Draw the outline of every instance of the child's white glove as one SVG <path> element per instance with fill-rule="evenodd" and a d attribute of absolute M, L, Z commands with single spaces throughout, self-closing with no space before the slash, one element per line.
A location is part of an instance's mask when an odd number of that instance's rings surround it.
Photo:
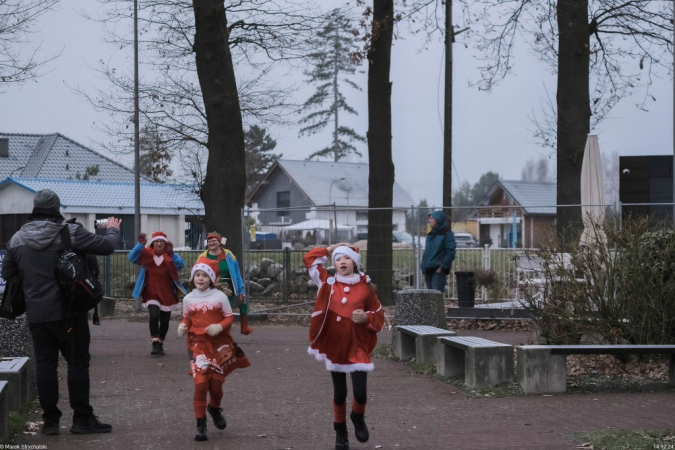
<path fill-rule="evenodd" d="M 186 335 L 188 331 L 188 326 L 181 322 L 178 326 L 177 331 L 178 336 L 181 337 L 185 336 Z"/>
<path fill-rule="evenodd" d="M 223 331 L 223 327 L 219 323 L 215 323 L 210 325 L 206 327 L 206 331 L 209 335 L 210 336 L 215 336 L 219 334 Z"/>

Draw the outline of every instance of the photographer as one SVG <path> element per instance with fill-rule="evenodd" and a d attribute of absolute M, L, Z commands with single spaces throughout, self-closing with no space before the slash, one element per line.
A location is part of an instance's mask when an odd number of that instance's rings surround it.
<path fill-rule="evenodd" d="M 85 230 L 81 225 L 66 222 L 60 211 L 61 202 L 57 194 L 50 190 L 41 190 L 34 195 L 34 207 L 28 221 L 10 240 L 2 267 L 2 277 L 9 278 L 18 275 L 22 278 L 26 304 L 26 318 L 34 345 L 37 373 L 37 385 L 44 423 L 42 433 L 46 435 L 57 435 L 60 431 L 60 419 L 62 414 L 57 405 L 59 399 L 57 370 L 59 350 L 68 364 L 67 382 L 71 407 L 74 411 L 71 432 L 82 434 L 111 432 L 112 426 L 100 422 L 94 415 L 89 400 L 90 383 L 89 376 L 89 350 L 90 336 L 86 312 L 76 315 L 67 324 L 64 309 L 64 302 L 56 276 L 57 257 L 61 246 L 60 232 L 65 225 L 69 229 L 72 249 L 88 254 L 99 255 L 110 255 L 118 245 L 121 220 L 110 216 L 106 236 L 98 236 Z"/>

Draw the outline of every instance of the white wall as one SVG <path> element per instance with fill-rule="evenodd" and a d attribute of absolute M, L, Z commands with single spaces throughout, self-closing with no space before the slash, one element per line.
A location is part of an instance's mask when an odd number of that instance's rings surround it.
<path fill-rule="evenodd" d="M 185 245 L 184 220 L 184 216 L 151 215 L 147 215 L 146 224 L 142 229 L 148 236 L 150 239 L 151 234 L 158 231 L 161 231 L 165 233 L 170 241 L 173 242 L 175 247 L 182 247 Z"/>
<path fill-rule="evenodd" d="M 0 214 L 31 214 L 33 207 L 33 200 L 34 194 L 24 189 L 13 184 L 9 184 L 0 191 Z"/>

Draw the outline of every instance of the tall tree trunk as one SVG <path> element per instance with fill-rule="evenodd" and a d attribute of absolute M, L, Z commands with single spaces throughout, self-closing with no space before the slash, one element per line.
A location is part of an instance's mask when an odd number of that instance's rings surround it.
<path fill-rule="evenodd" d="M 452 206 L 452 82 L 453 59 L 452 49 L 452 45 L 454 41 L 454 30 L 452 24 L 452 0 L 446 0 L 446 15 L 445 28 L 446 32 L 445 51 L 445 84 L 444 115 L 443 176 L 443 207 L 448 208 Z M 449 217 L 453 217 L 449 210 Z"/>
<path fill-rule="evenodd" d="M 195 19 L 195 36 L 194 49 L 196 56 L 196 66 L 206 113 L 208 132 L 207 148 L 209 152 L 206 177 L 201 192 L 201 198 L 204 204 L 207 231 L 217 230 L 228 239 L 228 246 L 240 259 L 242 251 L 241 230 L 241 209 L 244 205 L 246 184 L 244 134 L 239 100 L 231 55 L 228 43 L 227 22 L 223 0 L 193 0 Z"/>
<path fill-rule="evenodd" d="M 589 41 L 588 0 L 560 0 L 557 5 L 557 16 L 559 35 L 558 79 L 557 92 L 557 205 L 579 205 L 581 201 L 580 187 L 581 169 L 585 144 L 590 126 L 589 65 Z M 568 244 L 578 241 L 583 226 L 580 207 L 565 207 L 557 209 L 557 233 Z"/>
<path fill-rule="evenodd" d="M 373 40 L 368 55 L 369 66 L 368 71 L 368 109 L 369 193 L 369 208 L 386 208 L 369 210 L 367 269 L 373 281 L 378 287 L 378 296 L 383 303 L 389 304 L 393 303 L 392 268 L 393 263 L 392 252 L 392 216 L 394 173 L 394 165 L 392 159 L 391 95 L 390 69 L 394 11 L 393 0 L 373 0 Z"/>

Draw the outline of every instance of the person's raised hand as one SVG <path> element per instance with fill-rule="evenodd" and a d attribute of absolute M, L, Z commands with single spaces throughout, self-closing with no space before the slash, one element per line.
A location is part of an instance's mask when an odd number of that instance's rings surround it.
<path fill-rule="evenodd" d="M 107 228 L 115 228 L 119 230 L 123 219 L 119 219 L 111 216 L 107 220 Z"/>
<path fill-rule="evenodd" d="M 145 246 L 147 243 L 147 235 L 146 233 L 142 233 L 138 235 L 138 242 Z"/>
<path fill-rule="evenodd" d="M 172 256 L 174 255 L 173 244 L 171 241 L 167 241 L 164 250 L 168 256 Z"/>

